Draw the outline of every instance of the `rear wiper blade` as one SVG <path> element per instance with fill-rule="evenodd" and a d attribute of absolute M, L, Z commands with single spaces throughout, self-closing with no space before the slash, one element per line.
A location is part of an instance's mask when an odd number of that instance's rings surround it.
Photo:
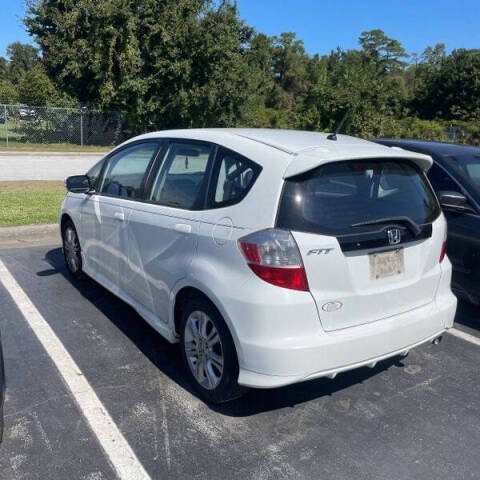
<path fill-rule="evenodd" d="M 351 227 L 355 227 L 386 223 L 400 223 L 406 225 L 415 236 L 417 236 L 421 233 L 421 229 L 419 225 L 414 221 L 410 218 L 406 216 L 399 216 L 395 217 L 389 217 L 352 224 Z"/>

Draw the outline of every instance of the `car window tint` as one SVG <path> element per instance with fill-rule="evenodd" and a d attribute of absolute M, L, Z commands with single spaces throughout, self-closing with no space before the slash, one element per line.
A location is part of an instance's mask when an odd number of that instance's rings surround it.
<path fill-rule="evenodd" d="M 457 192 L 462 193 L 460 188 L 458 185 L 444 169 L 435 163 L 434 162 L 427 175 L 430 181 L 436 192 L 443 191 L 453 191 Z"/>
<path fill-rule="evenodd" d="M 110 195 L 128 198 L 139 198 L 142 181 L 148 166 L 158 147 L 158 143 L 153 142 L 139 144 L 125 149 L 110 157 L 104 176 L 101 192 Z"/>
<path fill-rule="evenodd" d="M 469 177 L 476 185 L 480 186 L 480 162 L 475 162 L 477 163 L 466 163 L 465 165 L 465 169 Z"/>
<path fill-rule="evenodd" d="M 369 161 L 349 161 L 329 163 L 311 171 L 286 179 L 277 220 L 277 227 L 293 230 L 331 235 L 344 235 L 359 231 L 358 224 L 367 220 L 372 221 L 388 217 L 407 216 L 420 225 L 432 222 L 440 212 L 437 201 L 423 174 L 416 165 L 406 160 L 397 160 L 380 159 Z M 366 225 L 365 229 L 372 228 Z"/>
<path fill-rule="evenodd" d="M 450 164 L 454 165 L 454 169 L 459 169 L 467 178 L 472 183 L 474 187 L 478 190 L 480 189 L 480 154 L 460 154 L 456 155 L 450 155 L 444 156 Z M 475 149 L 479 150 L 480 153 L 480 149 Z"/>
<path fill-rule="evenodd" d="M 184 142 L 176 142 L 170 144 L 153 185 L 150 200 L 161 204 L 186 209 L 195 209 L 200 208 L 202 200 L 202 193 L 204 190 L 206 173 L 209 159 L 212 149 L 211 145 Z"/>
<path fill-rule="evenodd" d="M 212 181 L 213 189 L 209 206 L 214 208 L 220 206 L 231 205 L 238 202 L 243 199 L 250 189 L 261 171 L 261 167 L 253 162 L 235 153 L 225 149 L 221 149 L 218 155 L 215 170 Z"/>

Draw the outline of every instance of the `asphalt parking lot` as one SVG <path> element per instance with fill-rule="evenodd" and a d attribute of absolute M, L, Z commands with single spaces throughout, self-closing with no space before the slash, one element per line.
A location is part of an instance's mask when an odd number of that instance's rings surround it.
<path fill-rule="evenodd" d="M 479 380 L 480 346 L 447 333 L 440 345 L 424 345 L 411 352 L 406 359 L 396 358 L 379 364 L 373 369 L 365 368 L 342 374 L 333 380 L 321 379 L 276 390 L 252 390 L 242 399 L 226 405 L 208 406 L 198 399 L 187 385 L 176 346 L 168 344 L 128 306 L 91 280 L 73 282 L 67 277 L 59 244 L 0 249 L 0 258 L 12 276 L 60 340 L 107 411 L 148 475 L 155 479 L 437 479 L 480 479 L 480 384 Z M 0 450 L 0 479 L 74 479 L 97 480 L 116 478 L 114 468 L 99 439 L 90 426 L 50 356 L 39 341 L 7 289 L 0 283 L 0 319 L 8 387 L 5 406 L 5 435 Z M 457 315 L 456 329 L 480 338 L 480 310 L 462 305 Z"/>

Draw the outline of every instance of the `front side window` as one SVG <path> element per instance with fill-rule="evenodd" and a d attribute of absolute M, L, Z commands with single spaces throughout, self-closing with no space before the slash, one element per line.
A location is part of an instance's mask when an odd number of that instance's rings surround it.
<path fill-rule="evenodd" d="M 311 171 L 286 180 L 277 220 L 277 227 L 293 230 L 331 235 L 341 235 L 359 232 L 371 228 L 367 226 L 359 228 L 358 224 L 393 217 L 408 217 L 419 225 L 432 222 L 440 213 L 439 205 L 424 175 L 416 165 L 406 160 L 381 159 L 368 161 L 357 160 L 329 163 Z"/>
<path fill-rule="evenodd" d="M 105 159 L 103 159 L 98 162 L 88 171 L 86 175 L 89 179 L 90 186 L 95 189 L 96 189 L 97 185 L 97 182 L 101 172 L 104 162 Z"/>
<path fill-rule="evenodd" d="M 480 193 L 480 153 L 476 155 L 474 154 L 464 154 L 450 155 L 444 156 L 453 166 L 461 171 Z"/>
<path fill-rule="evenodd" d="M 186 142 L 172 142 L 169 146 L 153 184 L 150 200 L 163 205 L 190 210 L 201 208 L 205 190 L 207 168 L 212 150 L 212 145 Z"/>
<path fill-rule="evenodd" d="M 255 163 L 229 150 L 222 148 L 218 153 L 215 167 L 212 179 L 212 184 L 213 188 L 210 194 L 209 207 L 214 208 L 230 205 L 240 202 L 245 196 L 253 185 L 261 170 L 261 167 Z"/>
<path fill-rule="evenodd" d="M 460 188 L 458 185 L 444 169 L 435 163 L 434 162 L 428 173 L 428 177 L 430 181 L 436 192 L 443 191 L 453 191 L 457 192 L 462 193 Z"/>
<path fill-rule="evenodd" d="M 100 192 L 108 195 L 134 199 L 141 197 L 141 190 L 142 182 L 149 164 L 156 152 L 159 144 L 155 142 L 148 142 L 135 145 L 124 149 L 110 157 L 104 175 Z"/>

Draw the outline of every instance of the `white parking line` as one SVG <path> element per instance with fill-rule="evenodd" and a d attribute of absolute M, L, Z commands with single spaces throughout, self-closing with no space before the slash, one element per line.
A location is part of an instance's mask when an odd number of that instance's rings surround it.
<path fill-rule="evenodd" d="M 7 290 L 42 345 L 56 366 L 60 374 L 68 387 L 91 429 L 97 438 L 117 475 L 121 479 L 151 479 L 120 431 L 77 365 L 54 332 L 10 273 L 2 261 L 0 259 L 0 281 Z"/>
<path fill-rule="evenodd" d="M 447 332 L 457 337 L 469 342 L 478 346 L 480 346 L 480 338 L 476 337 L 461 330 L 454 328 L 450 328 Z"/>

